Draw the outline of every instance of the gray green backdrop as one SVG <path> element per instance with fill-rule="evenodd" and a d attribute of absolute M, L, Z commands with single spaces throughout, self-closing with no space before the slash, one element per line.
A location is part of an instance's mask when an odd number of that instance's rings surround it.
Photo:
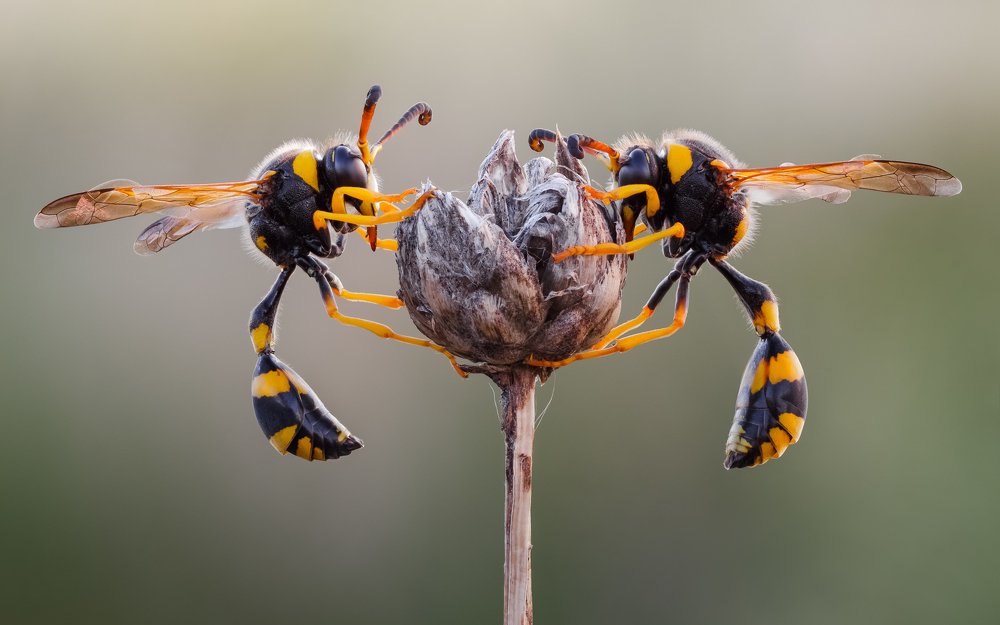
<path fill-rule="evenodd" d="M 501 614 L 503 452 L 491 386 L 484 378 L 462 381 L 432 352 L 385 342 L 327 319 L 310 280 L 294 279 L 285 297 L 278 350 L 368 447 L 345 460 L 308 464 L 273 453 L 254 422 L 248 389 L 254 357 L 245 329 L 249 312 L 271 283 L 275 271 L 249 260 L 233 230 L 197 235 L 152 259 L 133 255 L 130 244 L 146 219 L 66 231 L 35 231 L 31 216 L 48 201 L 116 177 L 159 183 L 240 180 L 263 155 L 286 139 L 356 128 L 364 93 L 376 81 L 385 89 L 375 126 L 380 132 L 416 99 L 432 103 L 435 121 L 394 138 L 378 161 L 385 188 L 394 191 L 428 180 L 464 194 L 501 128 L 516 129 L 523 158 L 530 129 L 551 125 L 609 140 L 627 132 L 694 126 L 716 136 L 752 165 L 835 160 L 869 152 L 941 165 L 964 180 L 962 196 L 936 200 L 859 193 L 843 207 L 816 202 L 764 209 L 755 246 L 734 264 L 776 290 L 785 331 L 808 373 L 811 406 L 803 440 L 778 461 L 750 471 L 723 471 L 723 447 L 742 370 L 756 340 L 723 279 L 707 270 L 693 284 L 688 328 L 669 340 L 558 372 L 539 392 L 539 410 L 552 399 L 537 434 L 534 489 L 536 623 L 993 623 L 998 609 L 997 456 L 1000 408 L 997 164 L 1000 47 L 994 28 L 1000 12 L 991 2 L 781 3 L 546 2 L 450 3 L 428 1 L 392 4 L 373 2 L 0 2 L 0 400 L 0 623 L 498 623 Z M 390 253 L 370 254 L 359 238 L 333 267 L 350 289 L 394 293 L 397 273 Z M 631 265 L 624 310 L 635 312 L 670 264 L 650 249 Z M 344 306 L 412 332 L 405 313 Z"/>

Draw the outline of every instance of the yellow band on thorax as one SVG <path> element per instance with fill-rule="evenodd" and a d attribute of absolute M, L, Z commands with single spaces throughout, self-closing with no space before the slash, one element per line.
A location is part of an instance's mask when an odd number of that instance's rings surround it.
<path fill-rule="evenodd" d="M 686 146 L 675 144 L 668 145 L 667 160 L 667 167 L 670 175 L 671 183 L 676 184 L 687 171 L 692 167 L 693 159 L 691 150 Z"/>
<path fill-rule="evenodd" d="M 293 172 L 318 192 L 319 191 L 317 162 L 316 157 L 311 150 L 305 150 L 296 155 L 292 164 Z"/>

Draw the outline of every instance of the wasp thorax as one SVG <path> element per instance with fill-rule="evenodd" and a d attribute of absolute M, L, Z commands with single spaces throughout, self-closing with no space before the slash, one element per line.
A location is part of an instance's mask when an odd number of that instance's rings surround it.
<path fill-rule="evenodd" d="M 590 199 L 582 188 L 590 179 L 578 160 L 569 155 L 565 141 L 558 140 L 555 161 L 537 157 L 522 167 L 515 156 L 512 131 L 504 132 L 480 167 L 478 182 L 473 186 L 468 205 L 450 194 L 435 191 L 422 209 L 398 228 L 400 293 L 414 322 L 423 333 L 456 354 L 477 361 L 501 366 L 515 364 L 532 355 L 549 360 L 563 359 L 593 345 L 612 328 L 618 316 L 626 271 L 625 256 L 576 256 L 554 264 L 551 254 L 571 247 L 624 239 L 621 221 L 603 205 Z"/>

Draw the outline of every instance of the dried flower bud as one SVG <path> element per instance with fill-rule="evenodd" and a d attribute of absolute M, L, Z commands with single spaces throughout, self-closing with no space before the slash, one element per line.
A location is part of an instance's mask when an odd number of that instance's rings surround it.
<path fill-rule="evenodd" d="M 450 194 L 437 191 L 416 215 L 404 221 L 397 230 L 400 294 L 416 326 L 427 336 L 459 356 L 493 365 L 512 365 L 531 355 L 548 360 L 560 360 L 593 345 L 612 328 L 620 312 L 620 298 L 626 275 L 625 256 L 575 256 L 555 264 L 550 255 L 569 247 L 624 240 L 623 228 L 614 211 L 588 198 L 581 187 L 590 180 L 581 163 L 570 155 L 562 138 L 557 141 L 556 161 L 537 157 L 522 167 L 516 159 L 512 131 L 504 131 L 482 164 L 468 204 Z"/>

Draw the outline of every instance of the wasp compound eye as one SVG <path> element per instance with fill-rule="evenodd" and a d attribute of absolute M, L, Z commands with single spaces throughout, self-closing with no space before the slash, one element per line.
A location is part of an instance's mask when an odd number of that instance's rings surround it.
<path fill-rule="evenodd" d="M 343 187 L 367 187 L 368 171 L 359 153 L 344 145 L 340 145 L 328 151 L 324 158 L 324 167 L 328 182 L 332 188 Z"/>
<path fill-rule="evenodd" d="M 634 148 L 626 157 L 621 164 L 618 174 L 618 185 L 622 186 L 634 184 L 644 184 L 656 186 L 657 180 L 657 172 L 655 167 L 644 150 L 640 148 Z"/>

